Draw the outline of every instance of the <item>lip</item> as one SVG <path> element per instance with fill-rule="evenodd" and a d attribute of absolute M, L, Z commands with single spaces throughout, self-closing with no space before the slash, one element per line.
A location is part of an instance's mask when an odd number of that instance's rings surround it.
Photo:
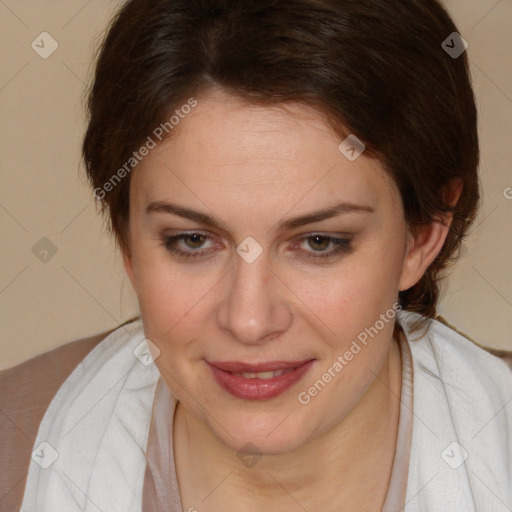
<path fill-rule="evenodd" d="M 283 393 L 301 379 L 314 363 L 315 359 L 309 359 L 300 361 L 275 361 L 263 363 L 221 362 L 207 362 L 218 384 L 225 390 L 235 397 L 250 400 L 267 400 L 275 397 Z M 288 370 L 287 372 L 275 377 L 269 379 L 245 378 L 240 375 L 235 375 L 230 372 L 241 373 L 254 373 L 279 370 Z"/>
<path fill-rule="evenodd" d="M 258 363 L 228 362 L 211 362 L 208 363 L 224 371 L 240 373 L 245 372 L 255 372 L 276 371 L 281 369 L 285 370 L 297 367 L 311 360 L 309 359 L 305 359 L 300 361 L 274 361 Z"/>

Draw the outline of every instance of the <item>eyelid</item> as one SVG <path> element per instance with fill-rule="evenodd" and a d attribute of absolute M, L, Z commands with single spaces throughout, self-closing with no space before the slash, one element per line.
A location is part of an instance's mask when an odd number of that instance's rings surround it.
<path fill-rule="evenodd" d="M 169 233 L 163 234 L 162 239 L 163 245 L 168 245 L 172 240 L 177 242 L 182 240 L 188 236 L 198 235 L 202 237 L 216 245 L 220 244 L 214 239 L 219 238 L 212 236 L 212 234 L 208 232 L 204 232 L 200 230 L 192 230 L 180 231 L 176 230 L 176 231 Z M 191 250 L 190 253 L 196 253 L 205 252 L 210 250 L 210 248 L 205 250 L 203 249 L 199 249 L 195 251 Z"/>
<path fill-rule="evenodd" d="M 299 241 L 302 241 L 315 236 L 326 238 L 336 241 L 351 241 L 355 235 L 353 233 L 343 232 L 333 232 L 317 231 L 313 231 L 308 233 L 302 234 L 293 238 Z"/>
<path fill-rule="evenodd" d="M 343 253 L 347 253 L 353 251 L 352 242 L 353 235 L 345 233 L 338 233 L 335 235 L 322 232 L 312 232 L 312 233 L 301 235 L 298 241 L 294 245 L 294 247 L 300 246 L 304 241 L 317 236 L 326 239 L 334 246 L 328 251 L 307 251 L 300 249 L 296 250 L 296 251 L 304 254 L 305 259 L 314 259 L 319 260 L 333 258 Z"/>
<path fill-rule="evenodd" d="M 302 234 L 294 239 L 293 252 L 302 254 L 301 258 L 305 260 L 315 261 L 321 263 L 346 253 L 353 252 L 352 242 L 353 234 L 349 233 L 339 233 L 334 234 L 316 231 Z M 207 257 L 216 251 L 210 247 L 206 249 L 200 248 L 196 250 L 191 249 L 187 250 L 183 250 L 176 247 L 176 243 L 182 240 L 188 236 L 197 235 L 203 237 L 207 240 L 213 242 L 218 246 L 218 242 L 214 242 L 215 237 L 209 233 L 205 233 L 199 230 L 189 230 L 185 231 L 175 231 L 176 234 L 167 234 L 162 237 L 162 245 L 169 253 L 173 253 L 179 259 L 191 262 L 202 259 L 206 261 Z M 306 240 L 316 236 L 328 239 L 328 243 L 334 245 L 330 251 L 309 251 L 295 248 L 300 245 Z"/>
<path fill-rule="evenodd" d="M 294 236 L 291 240 L 303 240 L 315 236 L 319 236 L 336 240 L 352 240 L 354 233 L 344 232 L 334 232 L 322 231 L 313 231 Z M 209 240 L 223 238 L 208 231 L 204 231 L 199 229 L 192 229 L 190 230 L 172 230 L 163 234 L 162 239 L 177 238 L 189 235 L 199 235 L 203 236 Z"/>

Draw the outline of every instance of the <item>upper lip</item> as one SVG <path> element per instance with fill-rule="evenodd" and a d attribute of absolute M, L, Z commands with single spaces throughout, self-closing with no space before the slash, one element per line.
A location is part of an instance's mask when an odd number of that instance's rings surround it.
<path fill-rule="evenodd" d="M 275 361 L 256 363 L 249 363 L 233 361 L 225 362 L 210 362 L 208 363 L 222 370 L 230 372 L 240 373 L 249 372 L 254 373 L 270 371 L 285 370 L 297 367 L 312 360 L 310 359 L 306 359 L 299 361 Z"/>

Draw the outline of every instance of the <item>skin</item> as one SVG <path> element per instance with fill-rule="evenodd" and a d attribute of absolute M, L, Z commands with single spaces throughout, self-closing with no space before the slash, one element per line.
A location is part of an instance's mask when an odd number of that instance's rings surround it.
<path fill-rule="evenodd" d="M 216 89 L 198 98 L 198 104 L 163 143 L 149 153 L 133 172 L 130 192 L 129 253 L 124 255 L 125 267 L 138 297 L 145 334 L 160 350 L 155 362 L 177 402 L 174 433 L 175 461 L 183 509 L 203 511 L 334 510 L 380 511 L 386 494 L 396 444 L 401 380 L 400 356 L 391 321 L 306 405 L 299 403 L 298 394 L 307 390 L 350 346 L 359 333 L 376 322 L 397 300 L 398 292 L 415 285 L 440 250 L 448 232 L 449 218 L 426 227 L 413 238 L 407 230 L 398 191 L 379 163 L 363 154 L 352 163 L 337 150 L 342 140 L 315 110 L 300 104 L 266 107 L 247 104 Z M 308 373 L 290 389 L 270 400 L 256 401 L 233 397 L 218 385 L 205 361 L 236 361 L 253 362 L 316 359 Z M 374 212 L 352 212 L 281 231 L 277 224 L 284 219 L 323 209 L 342 201 L 370 207 Z M 212 215 L 222 226 L 213 227 L 166 212 L 145 212 L 151 202 L 168 202 Z M 165 237 L 185 232 L 197 232 L 212 238 L 176 242 L 183 251 L 208 253 L 196 259 L 181 259 L 164 246 Z M 313 234 L 350 239 L 351 250 L 325 259 L 307 260 L 304 255 L 333 251 L 330 243 L 310 239 Z M 235 250 L 248 235 L 254 238 L 264 251 L 253 263 L 246 263 Z M 263 455 L 253 467 L 244 466 L 236 454 L 249 442 Z"/>

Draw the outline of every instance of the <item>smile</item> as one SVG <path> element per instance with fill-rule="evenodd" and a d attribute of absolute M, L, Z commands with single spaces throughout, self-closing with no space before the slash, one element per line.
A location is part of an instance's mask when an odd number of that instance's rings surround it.
<path fill-rule="evenodd" d="M 289 362 L 275 362 L 256 364 L 250 364 L 234 362 L 219 362 L 207 363 L 217 383 L 224 390 L 235 397 L 250 400 L 267 400 L 275 397 L 283 393 L 300 380 L 311 367 L 315 360 L 309 360 Z"/>
<path fill-rule="evenodd" d="M 233 373 L 231 374 L 245 378 L 255 378 L 263 380 L 268 380 L 279 376 L 294 370 L 294 368 L 291 369 L 272 371 L 254 373 L 254 372 Z"/>

